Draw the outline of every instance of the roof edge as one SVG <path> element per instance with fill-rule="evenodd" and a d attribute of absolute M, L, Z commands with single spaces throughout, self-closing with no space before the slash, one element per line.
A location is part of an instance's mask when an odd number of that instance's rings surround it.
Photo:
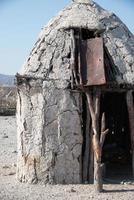
<path fill-rule="evenodd" d="M 72 2 L 80 4 L 89 4 L 94 2 L 91 0 L 72 0 Z"/>

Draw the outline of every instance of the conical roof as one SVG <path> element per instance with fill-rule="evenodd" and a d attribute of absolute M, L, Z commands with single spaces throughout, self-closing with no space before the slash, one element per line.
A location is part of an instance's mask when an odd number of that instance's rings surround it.
<path fill-rule="evenodd" d="M 73 28 L 83 28 L 96 31 L 102 32 L 102 36 L 104 40 L 104 44 L 113 60 L 115 73 L 115 81 L 120 84 L 122 83 L 134 85 L 134 37 L 133 35 L 119 18 L 114 14 L 103 9 L 96 3 L 90 0 L 75 0 L 64 9 L 55 17 L 43 28 L 35 45 L 28 59 L 24 65 L 21 71 L 21 75 L 25 75 L 34 77 L 39 78 L 45 78 L 47 77 L 60 80 L 61 79 L 66 79 L 70 80 L 70 74 L 69 70 L 67 71 L 69 67 L 69 61 L 67 60 L 67 56 L 69 53 L 71 45 L 70 33 L 66 30 Z M 49 74 L 49 71 L 52 66 L 53 70 L 53 73 Z"/>

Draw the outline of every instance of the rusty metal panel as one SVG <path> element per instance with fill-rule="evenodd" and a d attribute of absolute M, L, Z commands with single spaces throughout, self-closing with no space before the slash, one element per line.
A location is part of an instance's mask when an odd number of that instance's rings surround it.
<path fill-rule="evenodd" d="M 99 38 L 95 38 L 87 40 L 81 42 L 81 72 L 83 83 L 83 84 L 87 86 L 96 85 L 101 85 L 106 84 L 105 70 L 104 65 L 104 56 L 103 43 L 103 39 L 98 37 Z"/>

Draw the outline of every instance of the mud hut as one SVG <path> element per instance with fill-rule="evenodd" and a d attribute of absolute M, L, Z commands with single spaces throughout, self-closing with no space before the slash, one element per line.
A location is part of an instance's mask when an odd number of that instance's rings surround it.
<path fill-rule="evenodd" d="M 17 177 L 22 182 L 36 183 L 38 181 L 54 184 L 75 184 L 96 181 L 100 186 L 102 174 L 102 163 L 105 163 L 106 172 L 116 170 L 119 163 L 124 171 L 123 166 L 130 166 L 131 176 L 134 175 L 134 109 L 133 102 L 134 80 L 134 36 L 115 14 L 107 11 L 91 0 L 75 0 L 49 22 L 46 27 L 42 30 L 36 43 L 29 57 L 20 73 L 16 75 L 17 79 L 18 96 L 17 111 L 18 147 L 18 154 Z"/>

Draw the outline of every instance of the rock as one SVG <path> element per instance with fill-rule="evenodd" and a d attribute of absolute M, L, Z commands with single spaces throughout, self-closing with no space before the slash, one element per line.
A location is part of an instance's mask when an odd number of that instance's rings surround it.
<path fill-rule="evenodd" d="M 11 152 L 13 153 L 17 153 L 17 151 L 15 150 L 13 151 Z"/>
<path fill-rule="evenodd" d="M 16 172 L 9 172 L 8 175 L 11 176 L 16 174 Z"/>
<path fill-rule="evenodd" d="M 18 164 L 14 163 L 13 162 L 12 167 L 16 167 L 17 165 Z"/>
<path fill-rule="evenodd" d="M 6 139 L 7 138 L 9 137 L 6 135 L 5 134 L 2 138 Z"/>
<path fill-rule="evenodd" d="M 77 191 L 73 188 L 69 189 L 66 189 L 66 192 L 72 193 L 70 192 L 74 193 Z"/>
<path fill-rule="evenodd" d="M 6 165 L 5 165 L 1 168 L 6 169 L 10 168 L 10 166 Z"/>
<path fill-rule="evenodd" d="M 71 192 L 75 192 L 77 191 L 73 188 L 71 188 Z"/>

